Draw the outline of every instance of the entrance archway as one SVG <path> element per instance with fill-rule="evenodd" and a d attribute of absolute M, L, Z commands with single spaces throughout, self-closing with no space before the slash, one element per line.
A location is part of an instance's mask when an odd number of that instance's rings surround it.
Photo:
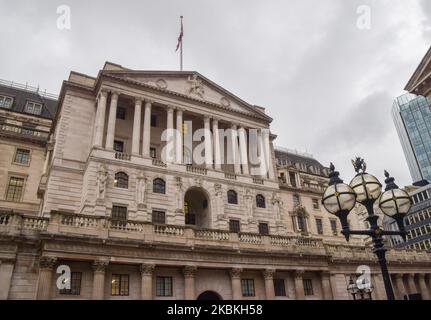
<path fill-rule="evenodd" d="M 206 191 L 202 188 L 192 187 L 185 193 L 184 202 L 185 225 L 192 225 L 196 226 L 200 228 L 211 228 L 211 222 L 210 205 L 209 198 Z"/>
<path fill-rule="evenodd" d="M 219 300 L 223 300 L 221 296 L 217 293 L 213 291 L 204 291 L 206 292 L 202 292 L 198 297 L 197 300 L 212 300 L 214 301 Z"/>

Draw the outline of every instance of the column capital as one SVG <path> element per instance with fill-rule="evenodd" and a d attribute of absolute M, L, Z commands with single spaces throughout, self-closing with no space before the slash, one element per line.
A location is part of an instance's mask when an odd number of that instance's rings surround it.
<path fill-rule="evenodd" d="M 93 271 L 96 272 L 102 272 L 104 273 L 109 263 L 108 261 L 96 260 L 95 260 L 92 265 Z"/>
<path fill-rule="evenodd" d="M 155 264 L 144 263 L 140 265 L 140 269 L 141 275 L 152 275 L 154 271 L 155 267 Z"/>
<path fill-rule="evenodd" d="M 221 118 L 216 116 L 212 116 L 212 119 L 213 123 L 217 123 L 218 125 L 218 123 L 221 119 Z"/>
<path fill-rule="evenodd" d="M 196 266 L 185 266 L 183 269 L 183 274 L 185 278 L 194 278 L 196 274 L 197 268 Z"/>
<path fill-rule="evenodd" d="M 242 268 L 233 268 L 230 270 L 230 274 L 231 278 L 238 278 L 236 279 L 240 278 L 243 270 Z"/>
<path fill-rule="evenodd" d="M 265 280 L 272 280 L 275 272 L 275 269 L 266 269 L 262 271 L 263 276 Z"/>
<path fill-rule="evenodd" d="M 146 107 L 147 105 L 152 106 L 150 105 L 154 104 L 154 100 L 150 98 L 145 97 L 143 98 L 145 102 Z"/>
<path fill-rule="evenodd" d="M 135 97 L 135 104 L 142 104 L 142 103 L 144 100 L 144 98 L 139 96 L 135 96 L 134 99 Z"/>
<path fill-rule="evenodd" d="M 168 112 L 172 112 L 177 108 L 173 105 L 168 104 L 169 105 L 166 105 L 167 110 Z"/>
<path fill-rule="evenodd" d="M 98 96 L 100 97 L 103 96 L 105 98 L 107 98 L 108 92 L 108 90 L 104 88 L 100 89 Z"/>
<path fill-rule="evenodd" d="M 302 280 L 303 276 L 305 272 L 304 270 L 298 270 L 294 271 L 294 278 L 297 280 Z"/>
<path fill-rule="evenodd" d="M 239 125 L 240 124 L 235 123 L 231 123 L 231 129 L 237 130 L 237 129 Z"/>
<path fill-rule="evenodd" d="M 176 109 L 177 113 L 181 113 L 185 111 L 185 109 L 181 107 L 176 107 Z"/>
<path fill-rule="evenodd" d="M 212 117 L 208 115 L 204 115 L 204 121 L 208 121 L 209 122 L 210 121 Z"/>
<path fill-rule="evenodd" d="M 41 256 L 39 262 L 39 268 L 42 269 L 49 270 L 53 270 L 57 262 L 57 258 L 55 257 Z"/>
<path fill-rule="evenodd" d="M 396 280 L 397 279 L 403 278 L 403 274 L 401 273 L 395 273 L 397 274 L 393 274 L 393 276 Z"/>
<path fill-rule="evenodd" d="M 118 99 L 120 95 L 120 92 L 118 91 L 111 91 L 111 99 Z"/>
<path fill-rule="evenodd" d="M 322 272 L 320 273 L 322 278 L 329 278 L 331 274 L 330 271 L 326 270 L 322 270 L 324 271 L 320 271 Z"/>
<path fill-rule="evenodd" d="M 425 279 L 425 277 L 426 275 L 422 273 L 418 273 L 417 275 L 419 279 Z"/>

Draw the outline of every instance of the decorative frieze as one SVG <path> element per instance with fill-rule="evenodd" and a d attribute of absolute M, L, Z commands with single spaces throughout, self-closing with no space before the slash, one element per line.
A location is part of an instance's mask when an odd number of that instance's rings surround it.
<path fill-rule="evenodd" d="M 45 270 L 53 270 L 57 262 L 57 258 L 55 257 L 42 256 L 41 258 L 40 256 L 39 265 L 40 269 Z"/>
<path fill-rule="evenodd" d="M 151 264 L 146 263 L 142 264 L 141 263 L 140 269 L 141 275 L 145 275 L 150 276 L 153 274 L 155 268 L 155 264 Z"/>

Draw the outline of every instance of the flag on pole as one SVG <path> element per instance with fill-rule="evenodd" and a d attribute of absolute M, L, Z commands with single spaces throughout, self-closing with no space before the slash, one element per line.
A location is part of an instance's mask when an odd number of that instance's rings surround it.
<path fill-rule="evenodd" d="M 183 20 L 182 22 L 183 16 L 179 17 L 181 18 L 181 29 L 180 34 L 178 38 L 178 41 L 175 52 L 177 52 L 180 47 L 181 45 L 182 47 L 182 39 L 184 34 L 183 29 Z"/>

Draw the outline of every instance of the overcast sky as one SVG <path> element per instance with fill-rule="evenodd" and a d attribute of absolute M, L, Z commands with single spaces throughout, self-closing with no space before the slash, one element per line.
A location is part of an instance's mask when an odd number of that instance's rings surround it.
<path fill-rule="evenodd" d="M 95 76 L 106 60 L 134 69 L 179 70 L 179 56 L 174 52 L 179 31 L 179 16 L 184 14 L 184 69 L 197 71 L 250 103 L 266 107 L 269 115 L 273 117 L 272 132 L 278 135 L 277 145 L 310 152 L 325 165 L 333 161 L 347 182 L 355 174 L 349 160 L 358 154 L 366 159 L 369 171 L 383 180 L 383 170 L 387 169 L 401 186 L 412 183 L 390 113 L 393 99 L 402 93 L 405 85 L 429 47 L 431 38 L 431 0 L 351 0 L 215 1 L 190 0 L 178 1 L 85 1 L 77 0 L 50 1 L 0 0 L 0 78 L 35 85 L 57 94 L 63 81 L 72 70 Z M 57 25 L 57 6 L 67 4 L 71 11 L 71 30 L 58 30 Z M 371 14 L 371 29 L 359 29 L 357 24 L 364 11 L 357 12 L 359 6 L 369 6 Z"/>

